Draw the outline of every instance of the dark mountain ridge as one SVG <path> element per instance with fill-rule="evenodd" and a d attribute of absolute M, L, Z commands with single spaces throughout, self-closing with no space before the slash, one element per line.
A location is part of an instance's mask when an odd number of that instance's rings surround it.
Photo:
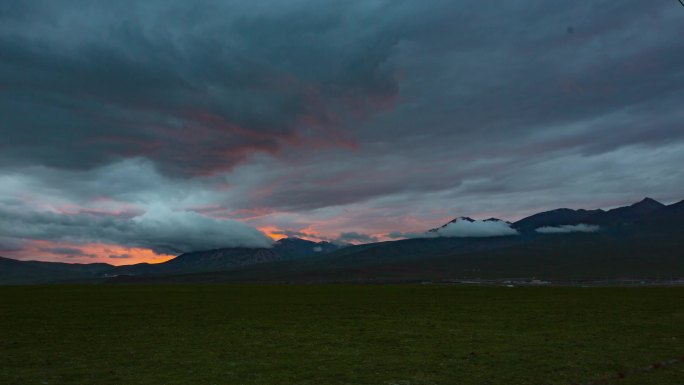
<path fill-rule="evenodd" d="M 476 222 L 476 220 L 472 218 L 468 217 L 458 217 L 450 221 L 439 227 L 433 228 L 428 230 L 427 233 L 433 233 L 445 228 L 452 224 L 456 223 L 460 221 L 472 223 Z M 504 222 L 510 224 L 510 222 L 504 221 L 500 219 L 491 217 L 493 218 L 483 219 L 482 222 Z"/>
<path fill-rule="evenodd" d="M 635 222 L 646 218 L 655 213 L 656 213 L 669 207 L 651 198 L 646 198 L 638 202 L 628 206 L 620 207 L 606 211 L 599 209 L 592 210 L 563 208 L 544 212 L 532 215 L 515 222 L 512 227 L 520 231 L 526 232 L 533 231 L 542 227 L 553 227 L 584 224 L 608 227 L 623 225 Z"/>
<path fill-rule="evenodd" d="M 185 253 L 165 262 L 153 264 L 145 263 L 117 266 L 102 263 L 90 264 L 76 264 L 33 261 L 22 261 L 0 257 L 0 284 L 19 284 L 57 282 L 99 279 L 125 275 L 143 276 L 154 275 L 166 275 L 221 271 L 248 265 L 279 261 L 286 261 L 325 253 L 338 250 L 340 246 L 327 242 L 314 242 L 296 238 L 286 238 L 275 242 L 272 248 L 227 248 Z"/>
<path fill-rule="evenodd" d="M 336 250 L 340 247 L 329 242 L 314 242 L 297 238 L 284 238 L 274 243 L 273 248 L 228 248 L 184 253 L 175 258 L 163 263 L 155 264 L 140 264 L 115 267 L 104 272 L 107 276 L 124 275 L 173 274 L 213 271 L 219 271 L 241 266 L 270 262 L 291 260 L 329 252 Z"/>
<path fill-rule="evenodd" d="M 48 283 L 55 282 L 64 282 L 88 279 L 97 276 L 114 267 L 114 266 L 104 263 L 84 264 L 75 264 L 55 262 L 29 261 L 21 261 L 8 258 L 0 257 L 0 284 Z"/>
<path fill-rule="evenodd" d="M 438 227 L 430 229 L 426 232 L 429 232 L 427 233 L 436 232 L 441 229 L 445 228 L 451 224 L 455 223 L 459 221 L 463 221 L 472 223 L 476 221 L 470 217 L 466 217 L 462 216 L 463 217 L 458 217 Z"/>
<path fill-rule="evenodd" d="M 634 222 L 637 225 L 657 229 L 660 231 L 676 231 L 684 229 L 684 200 L 667 206 L 653 212 L 646 216 Z"/>
<path fill-rule="evenodd" d="M 602 209 L 593 210 L 560 208 L 553 210 L 540 213 L 529 216 L 513 223 L 512 227 L 520 231 L 533 231 L 538 228 L 545 227 L 551 227 L 567 225 L 575 225 L 586 222 L 587 219 L 604 213 Z"/>
<path fill-rule="evenodd" d="M 452 279 L 456 277 L 487 278 L 522 277 L 573 278 L 605 278 L 684 277 L 684 200 L 668 206 L 648 198 L 632 205 L 609 210 L 585 210 L 559 209 L 535 214 L 511 224 L 521 234 L 510 236 L 457 238 L 431 237 L 380 242 L 342 247 L 326 242 L 313 242 L 291 237 L 276 242 L 272 248 L 229 248 L 186 253 L 164 263 L 115 266 L 104 264 L 83 265 L 15 260 L 0 257 L 0 283 L 38 283 L 83 281 L 136 282 L 397 282 Z M 542 234 L 534 230 L 540 228 L 582 224 L 600 225 L 600 231 L 593 233 Z M 429 230 L 433 232 L 457 221 L 475 222 L 472 218 L 460 217 L 440 227 Z"/>
<path fill-rule="evenodd" d="M 646 218 L 649 215 L 668 206 L 649 198 L 646 198 L 641 201 L 633 204 L 629 206 L 621 207 L 606 211 L 601 213 L 597 213 L 586 219 L 585 223 L 599 225 L 617 225 L 632 222 Z"/>

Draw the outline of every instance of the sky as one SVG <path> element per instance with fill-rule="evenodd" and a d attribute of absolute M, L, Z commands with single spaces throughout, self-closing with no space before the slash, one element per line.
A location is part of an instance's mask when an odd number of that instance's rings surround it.
<path fill-rule="evenodd" d="M 557 208 L 607 208 L 633 203 L 647 196 L 669 203 L 684 199 L 684 8 L 676 1 L 613 0 L 609 1 L 512 0 L 493 3 L 476 0 L 249 1 L 207 0 L 88 1 L 80 0 L 21 0 L 0 2 L 0 255 L 11 258 L 86 263 L 160 262 L 184 252 L 224 247 L 265 247 L 285 235 L 355 244 L 392 239 L 393 234 L 421 232 L 460 216 L 514 220 L 539 211 Z"/>

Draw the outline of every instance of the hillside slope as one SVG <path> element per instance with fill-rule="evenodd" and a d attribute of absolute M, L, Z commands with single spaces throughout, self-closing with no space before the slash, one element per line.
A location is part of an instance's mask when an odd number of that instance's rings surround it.
<path fill-rule="evenodd" d="M 102 263 L 92 264 L 74 264 L 50 262 L 30 261 L 20 261 L 12 259 L 0 257 L 0 284 L 32 284 L 73 281 L 77 281 L 91 278 L 112 268 L 114 266 Z"/>

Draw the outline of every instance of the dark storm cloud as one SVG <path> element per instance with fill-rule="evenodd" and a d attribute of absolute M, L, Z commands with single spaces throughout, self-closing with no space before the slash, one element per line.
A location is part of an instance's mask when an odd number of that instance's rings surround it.
<path fill-rule="evenodd" d="M 602 1 L 589 4 L 526 1 L 504 4 L 494 8 L 473 2 L 441 4 L 440 12 L 429 12 L 415 5 L 414 11 L 429 23 L 408 23 L 406 36 L 394 51 L 393 62 L 401 76 L 399 101 L 392 112 L 379 114 L 351 129 L 359 141 L 360 149 L 354 156 L 330 152 L 307 157 L 305 163 L 280 171 L 285 173 L 268 193 L 260 196 L 262 204 L 295 211 L 349 204 L 397 194 L 418 196 L 438 191 L 457 191 L 463 188 L 471 192 L 494 193 L 519 189 L 538 190 L 536 185 L 518 185 L 514 181 L 528 178 L 522 171 L 531 165 L 577 154 L 581 155 L 580 164 L 589 175 L 597 171 L 587 167 L 592 157 L 636 147 L 634 157 L 645 156 L 664 147 L 684 143 L 683 115 L 680 108 L 684 95 L 684 80 L 678 74 L 679 63 L 684 63 L 684 44 L 669 36 L 683 36 L 684 30 L 675 4 Z M 508 177 L 513 183 L 463 183 L 492 175 Z M 632 179 L 619 180 L 625 187 L 634 185 Z M 554 170 L 548 177 L 562 176 L 563 170 Z M 573 25 L 573 34 L 567 34 L 567 25 Z M 638 169 L 643 166 L 633 158 Z M 609 177 L 605 183 L 617 182 Z"/>
<path fill-rule="evenodd" d="M 4 118 L 2 147 L 4 160 L 70 168 L 87 168 L 124 157 L 143 156 L 156 160 L 164 169 L 201 173 L 230 168 L 254 152 L 277 153 L 283 145 L 309 146 L 354 145 L 351 139 L 338 129 L 341 123 L 391 99 L 398 89 L 389 58 L 398 38 L 393 31 L 376 30 L 344 21 L 355 13 L 354 5 L 275 7 L 263 13 L 237 2 L 209 2 L 188 4 L 184 2 L 125 2 L 110 4 L 44 2 L 40 7 L 2 5 L 1 17 L 7 22 L 0 29 L 0 111 Z"/>
<path fill-rule="evenodd" d="M 440 147 L 436 139 L 483 145 L 485 140 L 496 146 L 536 132 L 554 129 L 543 126 L 585 121 L 622 108 L 638 108 L 641 103 L 673 103 L 672 96 L 680 97 L 684 82 L 674 71 L 684 58 L 679 39 L 664 39 L 662 35 L 681 36 L 682 28 L 670 4 L 604 1 L 583 4 L 524 1 L 488 7 L 476 1 L 408 3 L 402 2 L 268 2 L 250 6 L 237 2 L 123 2 L 112 4 L 41 2 L 2 5 L 0 36 L 0 110 L 4 118 L 2 152 L 5 164 L 20 162 L 71 168 L 87 168 L 125 157 L 142 156 L 156 160 L 164 170 L 198 174 L 229 168 L 256 152 L 279 154 L 284 146 L 364 146 L 371 149 L 391 133 L 398 149 L 414 144 Z M 659 143 L 683 136 L 678 117 L 668 113 L 645 117 L 661 116 L 655 130 L 647 130 L 640 124 L 605 125 L 594 130 L 536 144 L 551 150 L 570 147 L 599 152 L 634 143 Z M 396 112 L 360 131 L 351 123 L 397 98 L 401 89 L 403 103 Z M 453 186 L 417 179 L 414 185 L 426 190 Z M 398 187 L 370 189 L 365 195 L 381 195 Z M 319 198 L 331 196 L 322 191 Z"/>

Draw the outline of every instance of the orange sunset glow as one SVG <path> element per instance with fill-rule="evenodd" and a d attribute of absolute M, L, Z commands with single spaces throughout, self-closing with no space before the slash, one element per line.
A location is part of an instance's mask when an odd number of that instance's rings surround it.
<path fill-rule="evenodd" d="M 80 244 L 37 240 L 32 242 L 20 252 L 13 254 L 13 257 L 24 260 L 34 260 L 77 263 L 106 263 L 114 265 L 124 265 L 140 263 L 161 263 L 169 260 L 175 257 L 175 255 L 159 254 L 150 249 L 131 247 L 125 247 L 117 245 L 96 243 Z"/>
<path fill-rule="evenodd" d="M 273 226 L 266 226 L 264 227 L 259 227 L 258 230 L 259 230 L 271 238 L 276 241 L 280 239 L 286 238 L 286 236 L 282 234 L 276 233 L 281 230 Z"/>

